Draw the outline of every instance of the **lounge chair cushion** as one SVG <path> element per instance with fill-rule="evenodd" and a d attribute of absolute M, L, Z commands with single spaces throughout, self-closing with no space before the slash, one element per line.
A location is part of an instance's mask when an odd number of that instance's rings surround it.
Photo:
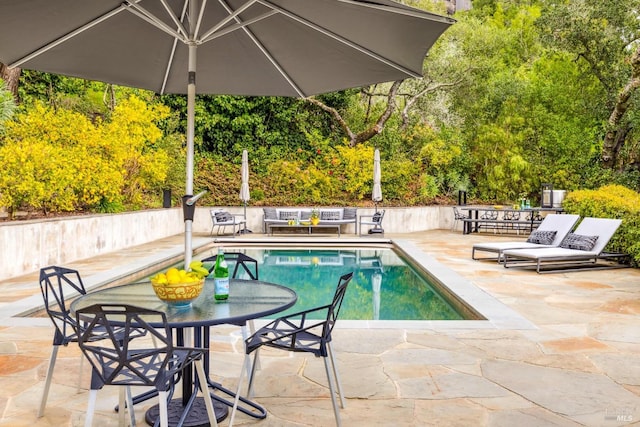
<path fill-rule="evenodd" d="M 221 211 L 214 213 L 216 221 L 216 222 L 221 223 L 227 222 L 229 221 L 233 221 L 233 217 L 230 213 L 222 211 Z"/>
<path fill-rule="evenodd" d="M 589 251 L 593 249 L 598 239 L 598 236 L 590 236 L 582 235 L 574 233 L 569 233 L 562 242 L 560 246 L 561 248 L 570 249 L 574 249 L 586 251 Z"/>
<path fill-rule="evenodd" d="M 528 243 L 532 243 L 546 245 L 551 245 L 553 242 L 558 231 L 552 230 L 536 230 L 532 232 L 527 240 Z"/>

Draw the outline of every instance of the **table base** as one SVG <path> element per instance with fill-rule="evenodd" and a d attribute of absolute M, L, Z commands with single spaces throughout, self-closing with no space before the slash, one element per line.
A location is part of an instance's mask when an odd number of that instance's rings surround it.
<path fill-rule="evenodd" d="M 199 397 L 194 400 L 192 407 L 188 411 L 186 419 L 182 425 L 185 427 L 208 427 L 210 425 L 204 399 L 205 398 Z M 185 409 L 181 399 L 172 399 L 168 405 L 168 416 L 169 426 L 173 427 L 178 425 L 180 418 L 183 414 Z M 216 401 L 214 398 L 213 404 L 218 424 L 227 417 L 229 412 L 227 405 Z M 160 417 L 159 405 L 154 405 L 145 413 L 145 420 L 149 426 L 153 426 L 156 420 Z"/>

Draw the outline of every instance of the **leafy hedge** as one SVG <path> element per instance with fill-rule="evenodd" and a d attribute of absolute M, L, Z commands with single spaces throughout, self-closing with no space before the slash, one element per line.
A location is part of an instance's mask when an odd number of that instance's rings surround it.
<path fill-rule="evenodd" d="M 580 190 L 569 193 L 565 199 L 563 205 L 564 209 L 569 213 L 578 214 L 583 217 L 597 217 L 622 219 L 622 224 L 607 246 L 607 251 L 625 253 L 630 255 L 634 266 L 640 265 L 640 194 L 621 185 L 608 185 L 596 190 Z"/>

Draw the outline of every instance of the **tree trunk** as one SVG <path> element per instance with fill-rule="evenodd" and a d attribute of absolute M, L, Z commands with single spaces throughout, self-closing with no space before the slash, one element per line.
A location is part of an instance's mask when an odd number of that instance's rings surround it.
<path fill-rule="evenodd" d="M 19 102 L 18 89 L 19 79 L 21 72 L 21 68 L 17 67 L 12 68 L 8 68 L 4 63 L 0 63 L 0 76 L 5 82 L 9 91 L 13 94 L 16 104 L 20 103 Z"/>
<path fill-rule="evenodd" d="M 306 98 L 307 102 L 312 103 L 331 115 L 334 119 L 341 127 L 349 139 L 351 147 L 355 147 L 357 144 L 365 142 L 382 132 L 387 121 L 391 116 L 397 107 L 396 100 L 397 93 L 401 85 L 404 80 L 400 80 L 393 83 L 387 95 L 387 105 L 384 111 L 374 125 L 356 134 L 351 129 L 348 124 L 336 109 L 328 106 L 315 98 Z"/>
<path fill-rule="evenodd" d="M 640 86 L 640 46 L 634 53 L 631 58 L 630 64 L 632 68 L 632 74 L 630 80 L 620 93 L 608 120 L 608 129 L 605 135 L 601 156 L 601 159 L 604 166 L 611 169 L 617 166 L 618 160 L 618 154 L 624 145 L 627 132 L 627 125 L 623 122 L 624 116 L 630 106 L 631 98 L 636 89 Z"/>

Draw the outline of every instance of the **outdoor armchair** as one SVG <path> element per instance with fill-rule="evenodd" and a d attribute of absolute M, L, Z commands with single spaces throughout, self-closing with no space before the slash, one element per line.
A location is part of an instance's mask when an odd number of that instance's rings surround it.
<path fill-rule="evenodd" d="M 171 330 L 168 326 L 165 313 L 124 304 L 96 304 L 76 311 L 76 323 L 87 322 L 88 326 L 82 331 L 78 331 L 78 343 L 83 353 L 92 365 L 91 387 L 85 425 L 87 427 L 92 425 L 98 390 L 105 385 L 114 385 L 121 386 L 119 398 L 120 425 L 124 425 L 124 407 L 128 408 L 132 425 L 135 425 L 130 386 L 140 386 L 153 387 L 158 391 L 160 427 L 168 427 L 168 404 L 174 384 L 174 378 L 188 366 L 193 364 L 196 368 L 197 382 L 202 391 L 210 425 L 218 426 L 203 365 L 203 359 L 206 354 L 206 349 L 174 346 Z M 133 345 L 130 339 L 130 332 L 143 330 L 154 340 L 138 340 L 139 345 Z M 105 339 L 94 341 L 95 331 L 106 331 Z M 118 331 L 124 332 L 121 339 Z M 127 404 L 124 404 L 126 390 Z"/>
<path fill-rule="evenodd" d="M 53 340 L 53 345 L 45 380 L 45 384 L 37 417 L 42 417 L 46 406 L 58 352 L 60 346 L 66 346 L 71 342 L 78 342 L 78 332 L 84 332 L 85 323 L 77 323 L 76 319 L 71 316 L 68 306 L 68 297 L 87 294 L 79 272 L 76 270 L 59 266 L 48 266 L 40 270 L 39 284 L 47 313 L 55 328 Z M 106 337 L 107 330 L 99 328 L 92 328 L 91 334 L 86 335 L 86 340 L 99 340 Z M 115 338 L 122 340 L 124 336 L 121 329 L 114 329 Z M 130 339 L 144 335 L 143 331 L 136 330 L 132 332 Z M 79 371 L 82 374 L 82 358 Z M 78 381 L 79 387 L 81 379 L 81 374 Z"/>
<path fill-rule="evenodd" d="M 332 334 L 348 285 L 354 273 L 349 273 L 340 277 L 333 299 L 329 304 L 281 317 L 261 328 L 245 341 L 245 361 L 238 384 L 238 387 L 229 425 L 233 425 L 245 371 L 249 377 L 248 396 L 251 394 L 259 349 L 264 346 L 287 351 L 311 353 L 317 357 L 323 357 L 337 426 L 341 425 L 340 415 L 336 397 L 336 385 L 341 407 L 345 406 L 344 398 L 334 357 L 331 347 Z M 249 371 L 247 362 L 253 351 L 257 352 L 253 362 L 253 368 Z M 324 316 L 318 321 L 320 315 Z"/>
<path fill-rule="evenodd" d="M 211 216 L 212 220 L 212 226 L 210 234 L 213 235 L 214 230 L 217 225 L 218 229 L 218 235 L 220 235 L 228 226 L 232 227 L 233 234 L 239 233 L 242 227 L 246 227 L 246 218 L 241 214 L 232 214 L 224 210 L 219 209 L 215 209 L 210 211 Z"/>
<path fill-rule="evenodd" d="M 364 234 L 362 226 L 373 226 L 373 228 L 370 228 L 367 233 L 370 234 L 384 234 L 384 231 L 382 227 L 382 222 L 385 214 L 385 210 L 375 212 L 373 215 L 361 215 L 359 219 L 359 225 L 360 235 Z"/>

